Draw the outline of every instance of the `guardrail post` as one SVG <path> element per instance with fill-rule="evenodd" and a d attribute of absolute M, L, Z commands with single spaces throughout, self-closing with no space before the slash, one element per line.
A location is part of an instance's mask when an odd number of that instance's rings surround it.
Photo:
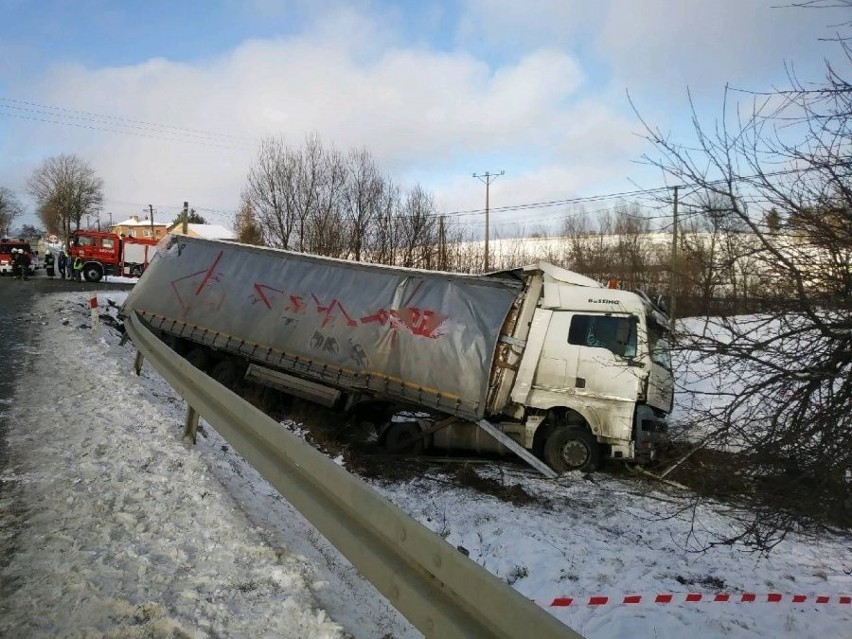
<path fill-rule="evenodd" d="M 142 365 L 144 360 L 144 356 L 141 351 L 137 350 L 133 366 L 133 369 L 136 375 L 136 376 L 140 376 L 141 372 Z"/>
<path fill-rule="evenodd" d="M 197 431 L 199 420 L 199 415 L 195 409 L 189 404 L 188 407 L 185 423 L 185 427 L 183 437 L 183 441 L 186 443 L 190 443 L 195 444 Z"/>

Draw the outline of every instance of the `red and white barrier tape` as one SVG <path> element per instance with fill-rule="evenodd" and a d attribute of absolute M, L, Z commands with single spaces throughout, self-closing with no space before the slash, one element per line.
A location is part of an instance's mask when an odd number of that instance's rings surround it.
<path fill-rule="evenodd" d="M 598 596 L 591 596 L 582 598 L 560 597 L 555 598 L 547 605 L 551 607 L 621 605 L 633 605 L 645 603 L 662 604 L 701 603 L 774 603 L 813 604 L 826 605 L 852 605 L 852 596 L 838 595 L 833 596 L 823 595 L 803 595 L 799 594 L 789 595 L 778 593 L 755 594 L 751 593 L 732 594 L 726 593 L 711 594 L 689 593 L 662 593 L 654 595 L 626 595 L 622 597 Z"/>

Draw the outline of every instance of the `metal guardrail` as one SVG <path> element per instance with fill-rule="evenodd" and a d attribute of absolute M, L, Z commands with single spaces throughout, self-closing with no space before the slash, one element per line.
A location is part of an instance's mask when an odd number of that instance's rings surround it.
<path fill-rule="evenodd" d="M 137 349 L 146 357 L 163 378 L 297 509 L 427 638 L 550 638 L 583 638 L 413 519 L 361 481 L 285 429 L 274 420 L 188 363 L 146 328 L 134 312 L 125 319 L 125 326 Z"/>

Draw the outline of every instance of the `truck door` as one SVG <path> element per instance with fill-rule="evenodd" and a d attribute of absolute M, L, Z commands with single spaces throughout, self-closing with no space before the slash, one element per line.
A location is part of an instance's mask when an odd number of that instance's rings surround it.
<path fill-rule="evenodd" d="M 641 387 L 641 369 L 633 365 L 637 347 L 637 318 L 629 316 L 582 314 L 556 310 L 551 317 L 535 380 L 535 386 L 568 391 L 580 396 L 585 395 L 602 398 L 636 401 Z"/>

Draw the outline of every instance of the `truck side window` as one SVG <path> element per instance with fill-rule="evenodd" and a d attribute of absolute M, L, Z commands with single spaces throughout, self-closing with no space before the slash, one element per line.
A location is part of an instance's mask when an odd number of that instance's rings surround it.
<path fill-rule="evenodd" d="M 568 337 L 568 343 L 574 345 L 605 348 L 618 356 L 631 358 L 636 356 L 637 348 L 637 323 L 636 318 L 588 315 L 574 315 L 572 319 Z"/>
<path fill-rule="evenodd" d="M 89 237 L 84 236 L 75 238 L 74 245 L 83 247 L 92 245 L 92 239 Z"/>
<path fill-rule="evenodd" d="M 110 238 L 102 238 L 101 243 L 102 248 L 112 250 L 114 247 L 114 240 Z"/>

